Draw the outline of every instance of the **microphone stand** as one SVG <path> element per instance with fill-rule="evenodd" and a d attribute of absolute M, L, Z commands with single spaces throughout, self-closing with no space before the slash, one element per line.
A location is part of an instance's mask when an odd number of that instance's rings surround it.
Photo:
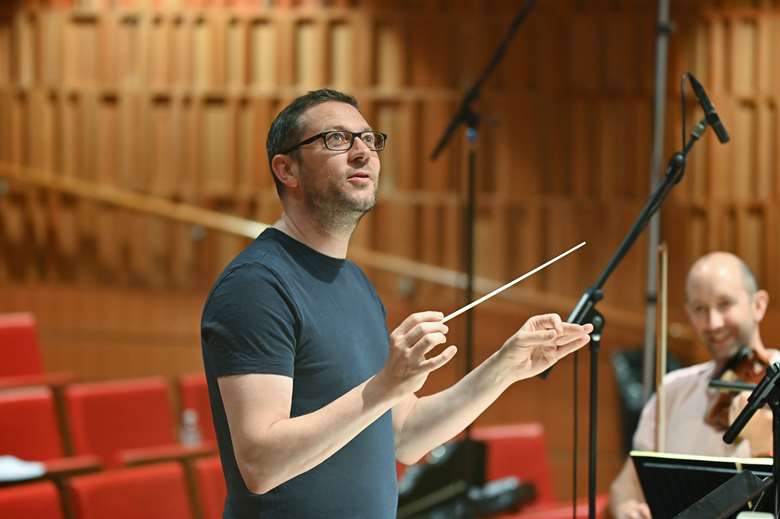
<path fill-rule="evenodd" d="M 479 99 L 482 86 L 492 71 L 500 62 L 516 32 L 534 4 L 536 0 L 526 0 L 518 11 L 502 41 L 485 69 L 475 83 L 465 94 L 458 110 L 446 128 L 431 155 L 431 160 L 435 160 L 448 143 L 456 128 L 462 124 L 466 126 L 466 135 L 468 142 L 468 162 L 467 201 L 464 217 L 464 259 L 466 274 L 465 292 L 464 297 L 467 304 L 473 301 L 475 271 L 474 264 L 474 234 L 476 206 L 476 151 L 480 118 L 471 105 Z M 465 361 L 465 373 L 470 372 L 473 366 L 474 314 L 472 310 L 466 313 Z M 471 424 L 465 430 L 467 440 L 470 436 Z"/>
<path fill-rule="evenodd" d="M 595 518 L 596 469 L 597 421 L 598 360 L 602 331 L 606 322 L 603 316 L 596 308 L 596 304 L 603 298 L 602 289 L 605 283 L 647 225 L 654 214 L 658 211 L 671 189 L 680 182 L 684 174 L 687 154 L 706 129 L 708 121 L 704 117 L 692 130 L 690 138 L 681 151 L 674 154 L 668 162 L 665 175 L 652 194 L 631 228 L 594 285 L 586 289 L 567 319 L 569 323 L 582 324 L 591 323 L 594 329 L 591 335 L 590 348 L 590 377 L 589 448 L 588 466 L 589 470 L 588 507 L 589 519 Z M 546 376 L 553 369 L 550 368 L 541 375 Z"/>

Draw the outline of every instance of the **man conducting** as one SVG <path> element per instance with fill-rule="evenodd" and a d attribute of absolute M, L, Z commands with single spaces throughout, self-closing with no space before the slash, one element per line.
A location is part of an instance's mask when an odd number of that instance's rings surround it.
<path fill-rule="evenodd" d="M 686 282 L 686 311 L 697 338 L 707 347 L 712 360 L 672 372 L 664 378 L 664 387 L 666 403 L 665 450 L 672 453 L 719 456 L 748 457 L 769 454 L 772 442 L 772 414 L 768 409 L 759 410 L 743 430 L 740 441 L 730 445 L 722 441 L 724 431 L 746 403 L 747 393 L 740 394 L 723 413 L 718 413 L 719 392 L 708 387 L 709 381 L 720 373 L 742 348 L 748 347 L 756 357 L 772 362 L 780 360 L 780 351 L 766 349 L 760 335 L 759 324 L 764 317 L 769 299 L 767 292 L 758 288 L 754 276 L 744 261 L 731 253 L 713 252 L 698 259 L 690 269 Z M 632 462 L 628 459 L 610 489 L 610 511 L 616 519 L 648 519 L 652 516 L 646 503 Z M 654 395 L 644 408 L 633 441 L 635 450 L 655 450 L 656 400 Z"/>
<path fill-rule="evenodd" d="M 358 222 L 376 203 L 380 166 L 379 154 L 388 137 L 370 127 L 359 111 L 354 98 L 332 90 L 318 90 L 293 100 L 272 122 L 267 141 L 267 154 L 283 208 L 280 219 L 240 253 L 219 276 L 205 304 L 201 329 L 204 362 L 228 495 L 224 518 L 395 518 L 397 502 L 395 460 L 410 464 L 460 432 L 514 382 L 534 376 L 588 342 L 592 327 L 563 323 L 558 315 L 533 316 L 483 363 L 450 388 L 428 397 L 415 397 L 430 372 L 443 366 L 457 353 L 454 344 L 434 352 L 436 347 L 445 343 L 448 330 L 439 311 L 413 313 L 388 335 L 383 304 L 363 272 L 346 258 L 349 240 Z"/>

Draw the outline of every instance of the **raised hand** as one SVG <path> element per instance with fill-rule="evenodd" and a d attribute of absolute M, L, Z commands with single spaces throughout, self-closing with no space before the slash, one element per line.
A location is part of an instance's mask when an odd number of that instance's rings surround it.
<path fill-rule="evenodd" d="M 505 342 L 501 349 L 501 353 L 510 370 L 511 378 L 515 381 L 531 377 L 540 373 L 556 363 L 559 359 L 580 348 L 589 342 L 593 328 L 591 324 L 581 325 L 566 323 L 555 313 L 530 317 L 523 326 Z"/>
<path fill-rule="evenodd" d="M 440 353 L 430 358 L 425 357 L 437 345 L 445 343 L 448 327 L 441 322 L 444 316 L 439 312 L 428 311 L 411 314 L 390 334 L 389 355 L 384 367 L 377 376 L 391 393 L 399 396 L 419 390 L 423 385 L 429 373 L 441 367 L 454 357 L 457 351 L 457 346 L 450 345 Z"/>

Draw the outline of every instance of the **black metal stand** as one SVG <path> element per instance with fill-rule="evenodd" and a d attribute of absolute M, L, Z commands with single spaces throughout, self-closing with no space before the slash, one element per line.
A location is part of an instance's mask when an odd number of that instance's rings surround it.
<path fill-rule="evenodd" d="M 584 292 L 577 304 L 568 317 L 567 322 L 578 324 L 593 323 L 594 330 L 590 346 L 590 400 L 589 439 L 589 480 L 588 484 L 589 518 L 595 518 L 596 470 L 598 376 L 598 356 L 602 331 L 605 323 L 604 317 L 594 307 L 603 297 L 602 289 L 607 280 L 647 225 L 653 215 L 658 211 L 669 192 L 683 177 L 685 166 L 685 158 L 690 150 L 706 129 L 706 119 L 702 119 L 694 128 L 683 150 L 674 154 L 668 163 L 665 176 L 650 196 L 647 203 L 595 284 Z M 551 368 L 540 375 L 544 378 L 551 372 Z"/>
<path fill-rule="evenodd" d="M 748 403 L 723 436 L 723 440 L 728 444 L 732 444 L 757 410 L 768 404 L 773 414 L 773 470 L 774 490 L 774 514 L 776 518 L 780 517 L 780 484 L 777 484 L 780 471 L 780 362 L 768 367 L 764 377 L 748 398 Z"/>
<path fill-rule="evenodd" d="M 696 519 L 700 517 L 712 517 L 716 519 L 731 517 L 773 486 L 774 494 L 773 512 L 775 518 L 780 517 L 780 485 L 776 484 L 780 471 L 780 456 L 778 452 L 780 448 L 780 362 L 768 367 L 765 376 L 754 388 L 746 405 L 723 436 L 724 443 L 732 444 L 756 411 L 768 404 L 773 414 L 773 462 L 772 475 L 762 480 L 749 470 L 740 472 L 675 516 L 675 519 Z M 734 391 L 740 388 L 732 382 L 721 382 L 717 385 Z"/>
<path fill-rule="evenodd" d="M 475 270 L 474 263 L 474 234 L 476 206 L 476 150 L 480 118 L 472 106 L 479 98 L 482 86 L 494 68 L 499 64 L 518 28 L 534 4 L 536 0 L 526 0 L 518 11 L 502 41 L 483 72 L 471 88 L 466 92 L 458 110 L 448 125 L 432 153 L 431 160 L 435 160 L 445 147 L 457 127 L 464 123 L 467 129 L 466 135 L 469 144 L 468 155 L 467 202 L 464 214 L 464 258 L 466 277 L 464 298 L 467 305 L 473 301 Z M 473 369 L 474 310 L 466 314 L 465 359 L 465 373 L 469 372 Z M 466 437 L 470 436 L 471 424 L 466 429 Z"/>
<path fill-rule="evenodd" d="M 466 304 L 470 303 L 474 298 L 475 258 L 475 230 L 476 208 L 476 151 L 478 138 L 477 123 L 477 118 L 474 114 L 466 132 L 468 144 L 468 166 L 467 201 L 463 225 L 466 237 L 465 241 L 466 285 L 464 297 Z M 474 323 L 475 311 L 466 312 L 466 328 L 465 373 L 471 372 L 473 365 Z M 470 423 L 465 430 L 466 437 L 470 437 L 471 429 Z"/>

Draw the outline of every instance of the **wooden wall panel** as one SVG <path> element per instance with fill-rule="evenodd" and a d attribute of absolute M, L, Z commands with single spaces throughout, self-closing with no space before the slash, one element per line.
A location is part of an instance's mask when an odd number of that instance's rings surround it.
<path fill-rule="evenodd" d="M 406 36 L 403 21 L 395 19 L 385 19 L 379 18 L 374 29 L 374 67 L 373 82 L 378 88 L 397 89 L 403 86 L 406 82 L 407 71 L 405 66 L 408 49 L 406 42 Z"/>
<path fill-rule="evenodd" d="M 276 44 L 276 30 L 274 25 L 267 19 L 252 21 L 249 30 L 249 63 L 250 85 L 257 89 L 269 89 L 277 83 L 276 57 L 280 55 Z"/>
<path fill-rule="evenodd" d="M 13 30 L 14 24 L 14 20 L 4 12 L 0 12 L 0 85 L 6 86 L 10 83 L 13 72 L 12 68 L 16 66 L 17 58 L 14 52 L 15 48 Z"/>
<path fill-rule="evenodd" d="M 235 144 L 237 157 L 237 177 L 238 191 L 244 199 L 256 199 L 258 192 L 271 190 L 273 183 L 267 159 L 264 136 L 267 135 L 268 128 L 275 112 L 275 106 L 271 99 L 257 99 L 243 100 L 237 112 L 237 135 Z"/>
<path fill-rule="evenodd" d="M 39 1 L 0 6 L 0 165 L 24 173 L 28 167 L 54 178 L 75 178 L 272 222 L 280 211 L 265 154 L 265 137 L 270 120 L 287 101 L 307 90 L 329 85 L 356 94 L 373 126 L 388 133 L 378 207 L 356 234 L 354 244 L 453 269 L 461 269 L 468 146 L 461 127 L 436 162 L 428 158 L 466 89 L 480 74 L 517 8 L 516 1 L 347 1 L 109 0 Z M 649 182 L 655 0 L 633 2 L 553 0 L 537 4 L 482 93 L 477 151 L 477 273 L 502 283 L 582 240 L 590 242 L 585 250 L 523 284 L 530 294 L 575 299 L 599 274 L 644 202 Z M 708 131 L 689 156 L 686 174 L 663 208 L 662 235 L 670 245 L 672 301 L 681 322 L 682 282 L 691 260 L 710 249 L 728 249 L 742 254 L 771 293 L 780 293 L 778 218 L 780 150 L 777 101 L 780 84 L 780 3 L 766 0 L 698 0 L 673 4 L 676 31 L 671 38 L 664 160 L 680 146 L 679 78 L 688 69 L 704 83 L 733 139 L 722 147 Z M 129 286 L 203 290 L 245 241 L 11 183 L 0 190 L 0 282 L 100 282 L 121 290 Z M 646 243 L 641 239 L 605 288 L 606 301 L 642 317 Z M 383 295 L 418 309 L 440 301 L 457 306 L 460 292 L 371 271 Z M 519 404 L 520 414 L 510 411 L 524 393 L 518 388 L 489 415 L 491 420 L 532 416 L 566 427 L 548 403 Z M 120 372 L 103 357 L 80 366 L 90 374 Z M 689 91 L 685 109 L 688 131 L 703 115 Z M 565 434 L 555 434 L 551 442 L 561 468 L 565 457 Z M 630 343 L 640 330 L 635 328 L 606 345 L 607 350 Z M 484 326 L 494 326 L 493 306 L 484 309 Z M 608 466 L 617 466 L 618 455 L 607 446 Z M 605 398 L 615 403 L 614 387 Z"/>
<path fill-rule="evenodd" d="M 200 127 L 203 134 L 198 140 L 202 143 L 200 159 L 201 165 L 199 191 L 207 196 L 218 196 L 225 197 L 230 196 L 235 188 L 235 183 L 233 177 L 235 170 L 233 161 L 234 155 L 231 151 L 231 144 L 234 140 L 234 128 L 231 123 L 232 112 L 229 105 L 221 101 L 207 101 L 202 108 L 202 122 Z"/>

